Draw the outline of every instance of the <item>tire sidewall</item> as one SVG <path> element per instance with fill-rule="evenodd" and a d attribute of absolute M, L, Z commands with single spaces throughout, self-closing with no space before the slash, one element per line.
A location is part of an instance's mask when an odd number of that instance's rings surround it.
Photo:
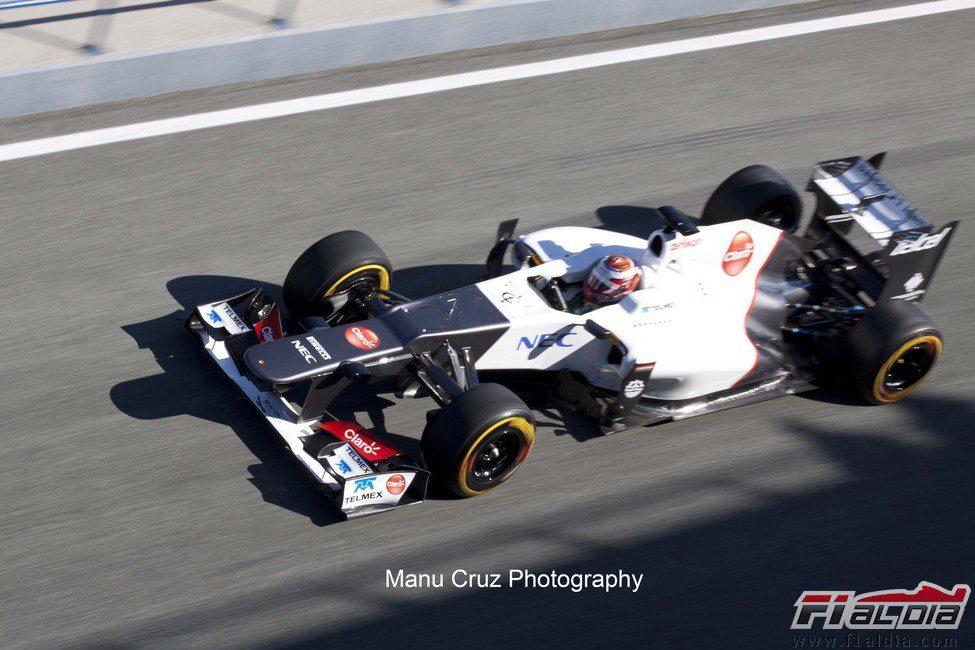
<path fill-rule="evenodd" d="M 710 196 L 704 208 L 700 222 L 704 226 L 713 225 L 746 219 L 750 219 L 771 227 L 775 227 L 789 233 L 794 232 L 798 226 L 801 215 L 801 201 L 797 191 L 788 181 L 772 168 L 762 165 L 753 165 L 735 172 L 719 185 Z M 772 206 L 778 206 L 787 213 L 785 220 L 779 224 L 770 223 L 761 216 Z"/>
<path fill-rule="evenodd" d="M 299 256 L 289 271 L 285 280 L 283 293 L 284 301 L 290 312 L 298 317 L 315 315 L 330 318 L 334 310 L 326 298 L 341 294 L 359 282 L 369 281 L 378 288 L 388 289 L 392 271 L 391 263 L 376 243 L 363 233 L 356 231 L 344 231 L 327 236 L 314 243 Z"/>
<path fill-rule="evenodd" d="M 863 398 L 870 403 L 878 405 L 893 403 L 899 401 L 908 395 L 924 381 L 939 360 L 943 347 L 943 339 L 941 333 L 928 316 L 912 303 L 900 301 L 888 301 L 872 308 L 852 329 L 848 338 L 846 350 L 852 366 L 848 368 L 855 382 L 854 389 Z M 937 340 L 935 358 L 924 376 L 892 399 L 885 397 L 879 389 L 880 383 L 890 364 L 912 345 L 923 340 Z"/>
<path fill-rule="evenodd" d="M 482 384 L 457 397 L 431 419 L 424 431 L 421 440 L 421 449 L 428 466 L 438 481 L 459 497 L 475 496 L 495 489 L 511 478 L 530 453 L 535 439 L 535 424 L 533 415 L 520 399 L 507 389 L 497 384 Z M 493 431 L 512 420 L 518 421 L 511 424 L 522 425 L 528 430 L 523 432 L 518 426 L 512 427 L 520 434 L 522 447 L 514 464 L 499 481 L 485 489 L 474 489 L 467 480 L 474 452 Z"/>

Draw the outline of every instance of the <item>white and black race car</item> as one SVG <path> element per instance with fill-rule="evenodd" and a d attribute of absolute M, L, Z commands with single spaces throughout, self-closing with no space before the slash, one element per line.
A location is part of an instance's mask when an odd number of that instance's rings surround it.
<path fill-rule="evenodd" d="M 765 166 L 750 166 L 730 176 L 710 197 L 699 220 L 667 205 L 656 210 L 662 226 L 645 239 L 601 229 L 556 226 L 514 238 L 515 221 L 502 222 L 487 264 L 487 279 L 473 285 L 414 301 L 391 290 L 392 265 L 377 245 L 360 231 L 345 231 L 325 236 L 301 254 L 286 277 L 282 296 L 298 331 L 285 335 L 280 309 L 260 290 L 198 306 L 185 324 L 277 430 L 291 451 L 350 517 L 422 501 L 430 475 L 460 497 L 484 493 L 504 483 L 527 457 L 536 437 L 532 410 L 509 388 L 529 385 L 547 401 L 594 417 L 604 433 L 697 415 L 831 384 L 842 385 L 874 404 L 892 403 L 909 394 L 929 372 L 942 352 L 942 335 L 916 303 L 924 296 L 957 222 L 936 229 L 877 172 L 884 154 L 869 159 L 845 158 L 817 164 L 807 187 L 818 201 L 804 235 L 795 234 L 802 211 L 798 194 L 780 174 Z M 329 416 L 329 404 L 351 383 L 389 379 L 399 397 L 431 397 L 437 404 L 420 439 L 421 460 L 402 455 L 373 432 Z M 595 309 L 576 307 L 581 286 L 594 264 L 609 254 L 627 255 L 642 267 L 641 286 L 618 302 Z M 502 275 L 503 258 L 510 247 L 515 269 Z"/>

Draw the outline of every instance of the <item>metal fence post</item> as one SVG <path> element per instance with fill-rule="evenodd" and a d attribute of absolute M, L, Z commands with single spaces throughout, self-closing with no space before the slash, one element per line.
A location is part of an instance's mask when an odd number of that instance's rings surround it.
<path fill-rule="evenodd" d="M 85 44 L 81 47 L 87 54 L 94 55 L 100 54 L 104 52 L 104 44 L 106 41 L 110 25 L 110 21 L 112 16 L 111 10 L 115 8 L 117 4 L 117 0 L 99 0 L 99 4 L 91 20 L 88 35 Z"/>
<path fill-rule="evenodd" d="M 289 27 L 298 4 L 299 0 L 279 0 L 276 8 L 274 17 L 270 21 L 273 26 L 277 28 L 282 29 Z"/>

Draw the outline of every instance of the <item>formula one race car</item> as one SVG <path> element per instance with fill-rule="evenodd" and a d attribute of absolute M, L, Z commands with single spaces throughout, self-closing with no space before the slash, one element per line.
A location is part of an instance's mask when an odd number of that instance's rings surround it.
<path fill-rule="evenodd" d="M 327 235 L 300 255 L 285 279 L 283 299 L 299 330 L 285 335 L 280 309 L 260 290 L 199 306 L 187 319 L 186 325 L 279 433 L 291 451 L 350 517 L 422 501 L 430 476 L 459 496 L 479 495 L 501 485 L 526 460 L 536 437 L 532 411 L 508 386 L 531 384 L 551 403 L 590 415 L 606 433 L 702 414 L 835 383 L 876 404 L 893 403 L 911 393 L 942 354 L 942 335 L 916 303 L 924 296 L 958 222 L 936 229 L 877 172 L 884 156 L 845 158 L 816 164 L 807 188 L 818 200 L 805 234 L 795 234 L 802 210 L 797 192 L 774 169 L 752 165 L 730 176 L 710 197 L 699 220 L 667 205 L 656 210 L 662 226 L 645 239 L 600 229 L 557 226 L 514 238 L 515 221 L 502 222 L 481 283 L 414 301 L 391 290 L 392 264 L 370 237 L 354 230 Z M 353 422 L 337 421 L 328 414 L 329 404 L 350 384 L 389 378 L 398 397 L 431 397 L 440 408 L 431 412 L 420 442 L 422 459 L 412 459 Z M 592 266 L 608 255 L 625 255 L 640 264 L 640 286 L 619 301 L 596 308 L 572 307 Z M 515 270 L 502 274 L 502 259 L 511 247 Z M 490 374 L 500 383 L 480 382 Z"/>

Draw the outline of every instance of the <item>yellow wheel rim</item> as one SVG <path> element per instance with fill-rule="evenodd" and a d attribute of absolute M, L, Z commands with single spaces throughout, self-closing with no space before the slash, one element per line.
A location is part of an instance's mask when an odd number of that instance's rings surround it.
<path fill-rule="evenodd" d="M 378 271 L 380 279 L 379 289 L 387 291 L 390 287 L 390 279 L 388 270 L 383 266 L 376 264 L 371 264 L 358 267 L 343 276 L 337 281 L 324 293 L 323 298 L 329 298 L 337 289 L 344 282 L 354 275 L 367 271 L 373 270 Z"/>
<path fill-rule="evenodd" d="M 912 339 L 903 345 L 889 357 L 876 376 L 873 386 L 873 396 L 879 401 L 886 403 L 895 402 L 905 397 L 921 384 L 940 357 L 942 350 L 942 341 L 935 335 L 925 335 Z M 884 380 L 887 374 L 893 366 L 902 356 L 908 350 L 918 345 L 928 345 L 933 347 L 934 355 L 929 367 L 921 377 L 911 385 L 896 393 L 890 393 L 884 389 Z"/>
<path fill-rule="evenodd" d="M 472 495 L 477 495 L 485 493 L 499 486 L 503 481 L 482 490 L 475 490 L 470 488 L 467 483 L 467 475 L 474 453 L 485 438 L 500 427 L 508 427 L 516 429 L 522 433 L 528 443 L 520 453 L 511 472 L 504 480 L 507 480 L 518 468 L 533 446 L 535 433 L 534 426 L 525 418 L 516 416 L 504 419 L 492 425 L 482 433 L 469 448 L 459 468 L 458 485 L 465 494 Z"/>

